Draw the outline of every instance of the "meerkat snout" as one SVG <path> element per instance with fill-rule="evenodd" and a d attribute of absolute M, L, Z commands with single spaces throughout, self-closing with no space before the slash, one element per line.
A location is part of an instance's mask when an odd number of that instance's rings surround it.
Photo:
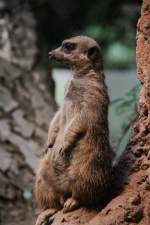
<path fill-rule="evenodd" d="M 53 60 L 57 61 L 61 63 L 68 64 L 71 66 L 73 66 L 80 67 L 80 66 L 85 64 L 88 65 L 88 64 L 94 67 L 96 67 L 101 64 L 102 59 L 101 55 L 101 51 L 100 47 L 94 39 L 84 36 L 78 36 L 63 41 L 60 47 L 50 52 L 49 53 L 49 57 L 52 61 Z"/>

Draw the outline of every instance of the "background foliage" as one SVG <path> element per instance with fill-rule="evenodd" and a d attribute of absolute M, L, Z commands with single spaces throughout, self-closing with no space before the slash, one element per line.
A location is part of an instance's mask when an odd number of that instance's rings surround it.
<path fill-rule="evenodd" d="M 133 67 L 134 63 L 135 45 L 135 36 L 137 19 L 139 15 L 140 11 L 140 0 L 132 0 L 134 1 L 126 0 L 122 1 L 118 0 L 109 0 L 105 1 L 93 0 L 62 0 L 64 1 L 56 0 L 30 0 L 31 6 L 37 20 L 37 29 L 40 35 L 40 44 L 44 51 L 45 50 L 55 47 L 61 41 L 65 38 L 73 35 L 82 34 L 88 35 L 96 39 L 103 47 L 104 56 L 107 63 L 107 67 L 114 68 L 122 68 Z"/>

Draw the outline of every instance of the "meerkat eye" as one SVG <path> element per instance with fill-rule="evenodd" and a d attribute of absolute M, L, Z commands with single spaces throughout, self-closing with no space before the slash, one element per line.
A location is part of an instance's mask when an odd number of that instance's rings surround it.
<path fill-rule="evenodd" d="M 71 51 L 75 49 L 76 48 L 76 44 L 75 43 L 67 42 L 63 44 L 62 47 L 64 50 L 68 50 Z"/>

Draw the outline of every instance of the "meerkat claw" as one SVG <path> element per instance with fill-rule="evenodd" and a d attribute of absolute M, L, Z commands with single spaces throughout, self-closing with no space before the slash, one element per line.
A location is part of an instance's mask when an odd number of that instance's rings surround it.
<path fill-rule="evenodd" d="M 70 198 L 68 199 L 67 200 L 64 205 L 63 212 L 64 213 L 66 213 L 74 210 L 78 208 L 79 206 L 79 205 L 78 201 L 74 200 L 76 199 Z"/>
<path fill-rule="evenodd" d="M 54 219 L 52 216 L 59 210 L 55 209 L 48 209 L 44 211 L 38 216 L 38 217 L 35 225 L 49 225 Z"/>

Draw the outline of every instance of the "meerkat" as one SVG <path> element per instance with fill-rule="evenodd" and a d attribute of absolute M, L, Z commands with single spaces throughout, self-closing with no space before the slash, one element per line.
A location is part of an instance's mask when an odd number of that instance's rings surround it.
<path fill-rule="evenodd" d="M 112 152 L 109 141 L 108 116 L 108 109 L 109 99 L 105 80 L 101 50 L 97 42 L 91 38 L 84 36 L 77 36 L 63 41 L 60 47 L 48 53 L 50 58 L 59 62 L 70 65 L 73 73 L 73 77 L 67 85 L 63 104 L 55 115 L 50 124 L 48 135 L 47 147 L 47 151 L 41 160 L 36 179 L 35 192 L 36 198 L 39 205 L 44 211 L 39 216 L 36 225 L 43 225 L 45 218 L 47 220 L 62 207 L 64 212 L 68 212 L 73 210 L 80 206 L 91 206 L 98 205 L 104 197 L 110 187 L 111 181 L 112 159 Z"/>

